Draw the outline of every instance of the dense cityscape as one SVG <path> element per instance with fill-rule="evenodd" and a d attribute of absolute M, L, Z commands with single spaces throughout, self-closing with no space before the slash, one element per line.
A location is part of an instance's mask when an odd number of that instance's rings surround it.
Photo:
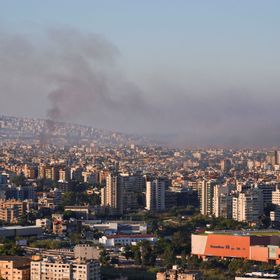
<path fill-rule="evenodd" d="M 247 0 L 226 1 L 222 0 L 140 0 L 81 0 L 26 0 L 0 1 L 0 280 L 280 280 L 280 78 L 280 16 L 280 0 Z"/>
<path fill-rule="evenodd" d="M 52 122 L 52 131 L 47 131 L 49 121 L 1 116 L 0 121 L 0 215 L 1 224 L 0 271 L 2 279 L 225 279 L 247 279 L 267 277 L 278 279 L 277 269 L 280 262 L 280 184 L 280 151 L 276 149 L 267 150 L 201 149 L 188 150 L 148 144 L 147 140 L 107 131 L 101 131 L 77 125 Z"/>

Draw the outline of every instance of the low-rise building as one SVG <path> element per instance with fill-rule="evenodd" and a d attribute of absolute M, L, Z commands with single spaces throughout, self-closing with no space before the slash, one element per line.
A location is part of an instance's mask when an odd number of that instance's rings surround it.
<path fill-rule="evenodd" d="M 74 256 L 76 259 L 89 260 L 98 260 L 99 258 L 100 253 L 100 249 L 94 246 L 92 246 L 88 244 L 79 244 L 74 247 Z"/>
<path fill-rule="evenodd" d="M 252 273 L 247 273 L 242 276 L 239 276 L 235 277 L 235 280 L 280 280 L 280 275 L 279 273 L 271 272 L 250 272 Z"/>
<path fill-rule="evenodd" d="M 43 219 L 36 219 L 36 226 L 40 227 L 44 229 L 49 230 L 51 229 L 52 223 L 50 219 L 45 218 Z"/>
<path fill-rule="evenodd" d="M 18 236 L 23 237 L 34 236 L 38 236 L 42 234 L 42 228 L 38 226 L 7 226 L 5 227 L 0 227 L 0 236 L 2 237 L 9 238 L 13 238 Z"/>
<path fill-rule="evenodd" d="M 99 243 L 103 245 L 105 247 L 113 247 L 117 245 L 125 246 L 128 245 L 132 245 L 145 240 L 151 242 L 151 243 L 155 243 L 157 241 L 157 237 L 155 235 L 149 234 L 140 234 L 138 235 L 113 235 L 103 236 L 100 238 L 99 239 Z"/>
<path fill-rule="evenodd" d="M 192 254 L 200 257 L 204 259 L 210 257 L 233 258 L 237 258 L 262 262 L 272 262 L 270 263 L 280 264 L 280 231 L 268 231 L 224 231 L 206 232 L 199 234 L 192 234 Z"/>
<path fill-rule="evenodd" d="M 202 280 L 202 274 L 198 272 L 194 271 L 186 271 L 182 269 L 180 269 L 175 265 L 173 268 L 164 272 L 158 272 L 156 276 L 156 280 Z"/>
<path fill-rule="evenodd" d="M 78 259 L 76 260 L 72 259 L 54 258 L 50 258 L 50 257 L 42 259 L 38 257 L 33 259 L 31 262 L 31 280 L 46 280 L 44 279 L 53 280 L 100 280 L 100 266 L 99 262 L 93 261 L 86 261 Z"/>
<path fill-rule="evenodd" d="M 106 235 L 113 234 L 146 234 L 147 232 L 147 223 L 142 221 L 103 221 L 99 220 L 95 221 L 89 220 L 88 221 L 84 221 L 83 224 L 84 226 L 88 226 L 93 230 L 99 230 L 97 231 L 102 232 Z"/>

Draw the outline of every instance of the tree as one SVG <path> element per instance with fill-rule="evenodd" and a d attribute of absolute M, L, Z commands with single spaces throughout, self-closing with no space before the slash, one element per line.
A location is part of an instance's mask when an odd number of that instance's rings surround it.
<path fill-rule="evenodd" d="M 143 241 L 140 246 L 141 249 L 141 253 L 142 265 L 147 266 L 153 266 L 155 264 L 156 256 L 151 247 L 150 242 L 146 241 Z"/>
<path fill-rule="evenodd" d="M 128 245 L 126 246 L 125 246 L 123 254 L 122 254 L 127 260 L 131 258 L 131 260 L 134 256 L 134 252 L 133 254 L 131 247 Z"/>
<path fill-rule="evenodd" d="M 106 250 L 104 248 L 100 251 L 100 255 L 99 260 L 102 265 L 107 266 L 109 264 L 110 258 L 110 257 Z"/>
<path fill-rule="evenodd" d="M 142 263 L 141 255 L 140 248 L 137 248 L 134 252 L 134 256 L 135 264 L 137 265 L 141 265 Z"/>
<path fill-rule="evenodd" d="M 66 210 L 68 211 L 64 211 L 63 215 L 63 219 L 68 220 L 71 218 L 75 218 L 76 216 L 75 212 L 74 212 L 70 210 Z"/>
<path fill-rule="evenodd" d="M 112 257 L 110 262 L 113 266 L 114 265 L 119 263 L 119 261 L 118 257 Z"/>
<path fill-rule="evenodd" d="M 14 176 L 11 180 L 11 182 L 17 186 L 24 186 L 26 182 L 26 176 L 25 178 L 24 173 L 21 172 L 20 175 L 16 176 Z"/>
<path fill-rule="evenodd" d="M 164 253 L 162 257 L 163 257 L 163 262 L 165 267 L 168 268 L 172 267 L 172 266 L 175 262 L 176 261 L 176 257 L 174 249 L 170 243 L 168 246 L 166 246 Z"/>

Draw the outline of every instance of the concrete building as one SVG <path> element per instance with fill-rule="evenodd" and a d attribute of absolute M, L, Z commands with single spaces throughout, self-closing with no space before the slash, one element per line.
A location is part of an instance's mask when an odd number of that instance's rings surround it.
<path fill-rule="evenodd" d="M 158 178 L 159 179 L 154 179 L 146 181 L 146 209 L 150 211 L 164 211 L 165 209 L 165 197 L 166 187 L 166 183 L 165 181 Z"/>
<path fill-rule="evenodd" d="M 100 220 L 89 220 L 83 222 L 83 226 L 87 226 L 91 228 L 92 231 L 97 230 L 100 232 L 102 232 L 107 235 L 108 234 L 146 234 L 147 232 L 147 223 L 143 221 L 127 221 L 123 220 L 119 221 L 104 221 L 104 222 Z"/>
<path fill-rule="evenodd" d="M 42 228 L 38 226 L 8 226 L 4 227 L 0 227 L 0 236 L 2 237 L 9 238 L 13 238 L 19 236 L 21 237 L 38 236 L 42 234 Z"/>
<path fill-rule="evenodd" d="M 221 160 L 221 170 L 224 172 L 228 172 L 230 170 L 231 166 L 231 161 L 228 159 L 223 159 L 225 160 Z"/>
<path fill-rule="evenodd" d="M 30 278 L 30 260 L 27 258 L 16 256 L 0 256 L 0 277 L 1 279 L 10 280 L 29 280 Z"/>
<path fill-rule="evenodd" d="M 277 205 L 275 206 L 280 206 L 280 190 L 278 187 L 276 190 L 272 192 L 272 204 Z"/>
<path fill-rule="evenodd" d="M 84 206 L 78 206 L 74 205 L 72 206 L 65 206 L 65 211 L 70 211 L 75 213 L 76 218 L 82 219 L 86 219 L 85 220 L 89 218 L 90 211 L 90 207 L 88 205 Z"/>
<path fill-rule="evenodd" d="M 280 280 L 280 275 L 279 273 L 271 272 L 249 272 L 251 273 L 247 273 L 242 276 L 239 276 L 235 277 L 235 280 Z"/>
<path fill-rule="evenodd" d="M 255 189 L 250 189 L 244 192 L 241 192 L 237 194 L 237 195 L 233 197 L 232 206 L 232 218 L 238 221 L 243 222 L 255 222 L 259 220 L 259 218 L 263 213 L 264 208 L 263 203 L 263 194 L 261 190 L 257 188 L 253 188 Z"/>
<path fill-rule="evenodd" d="M 156 276 L 156 280 L 201 280 L 203 279 L 201 273 L 192 271 L 184 271 L 183 269 L 179 269 L 175 264 L 173 267 L 173 268 L 164 272 L 158 272 Z"/>
<path fill-rule="evenodd" d="M 144 189 L 145 183 L 145 179 L 143 175 L 136 173 L 137 174 L 121 173 L 119 177 L 119 183 L 123 192 L 123 208 L 125 212 L 127 212 L 134 209 L 138 209 L 139 207 L 138 200 L 137 198 L 142 195 L 142 193 Z"/>
<path fill-rule="evenodd" d="M 88 244 L 79 244 L 74 247 L 74 255 L 75 259 L 90 260 L 97 260 L 99 259 L 100 251 L 101 250 L 96 247 Z"/>
<path fill-rule="evenodd" d="M 36 219 L 36 226 L 40 227 L 46 230 L 50 230 L 52 226 L 52 223 L 50 219 L 45 218 L 43 219 Z"/>
<path fill-rule="evenodd" d="M 123 214 L 123 190 L 120 183 L 120 175 L 116 173 L 115 174 L 109 173 L 106 179 L 106 185 L 105 187 L 101 189 L 101 206 L 109 208 L 111 213 L 114 214 Z"/>
<path fill-rule="evenodd" d="M 213 204 L 213 215 L 216 217 L 231 218 L 232 216 L 232 197 L 229 193 L 229 188 L 228 186 L 224 186 L 216 185 L 215 187 L 214 185 Z"/>
<path fill-rule="evenodd" d="M 20 217 L 24 214 L 26 207 L 26 203 L 13 199 L 11 200 L 0 200 L 0 220 L 9 223 L 17 223 Z"/>
<path fill-rule="evenodd" d="M 38 258 L 34 258 L 31 262 L 31 280 L 67 280 L 100 280 L 100 266 L 99 262 L 91 261 L 72 260 L 68 259 L 56 258 L 52 258 L 48 257 L 43 259 Z"/>
<path fill-rule="evenodd" d="M 272 223 L 279 223 L 280 221 L 280 208 L 278 205 L 274 211 L 270 211 L 270 219 Z"/>
<path fill-rule="evenodd" d="M 217 181 L 215 180 L 204 180 L 199 183 L 199 187 L 200 205 L 200 211 L 202 215 L 212 215 L 213 213 L 213 202 L 214 190 L 214 186 L 217 185 Z"/>
<path fill-rule="evenodd" d="M 155 235 L 149 234 L 145 234 L 141 235 L 115 235 L 103 236 L 100 238 L 99 239 L 99 243 L 103 245 L 105 247 L 113 247 L 117 245 L 124 246 L 128 245 L 137 244 L 137 243 L 145 240 L 151 242 L 151 243 L 155 243 L 157 241 L 157 237 Z"/>
<path fill-rule="evenodd" d="M 12 256 L 1 256 L 0 259 L 0 277 L 1 279 L 10 280 L 29 280 L 30 278 L 30 260 L 26 258 L 22 257 Z"/>
<path fill-rule="evenodd" d="M 273 166 L 278 164 L 278 155 L 277 151 L 271 151 L 267 153 L 266 159 L 267 163 Z"/>
<path fill-rule="evenodd" d="M 263 202 L 264 206 L 268 205 L 272 203 L 272 193 L 276 190 L 276 186 L 274 185 L 263 184 L 255 186 L 262 191 L 263 195 Z"/>
<path fill-rule="evenodd" d="M 205 259 L 209 257 L 232 258 L 237 258 L 254 261 L 275 263 L 276 264 L 280 264 L 280 231 L 268 231 L 224 231 L 206 232 L 202 234 L 192 234 L 191 240 L 192 244 L 192 254 Z"/>

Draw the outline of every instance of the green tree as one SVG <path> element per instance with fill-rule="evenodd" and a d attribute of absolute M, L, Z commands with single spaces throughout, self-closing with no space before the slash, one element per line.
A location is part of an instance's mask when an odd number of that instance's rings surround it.
<path fill-rule="evenodd" d="M 102 265 L 107 266 L 109 264 L 110 258 L 110 257 L 106 250 L 104 248 L 100 251 L 100 255 L 99 260 Z"/>
<path fill-rule="evenodd" d="M 122 254 L 127 260 L 131 258 L 131 260 L 134 256 L 134 253 L 132 251 L 131 246 L 127 245 L 128 246 L 125 246 L 123 254 Z"/>
<path fill-rule="evenodd" d="M 155 264 L 156 256 L 155 252 L 152 249 L 150 242 L 146 241 L 142 241 L 144 242 L 141 242 L 140 248 L 142 261 L 142 265 L 147 266 L 153 266 Z"/>
<path fill-rule="evenodd" d="M 25 178 L 24 173 L 21 172 L 20 175 L 12 177 L 11 182 L 17 186 L 24 186 L 26 183 L 26 176 Z"/>
<path fill-rule="evenodd" d="M 134 252 L 134 256 L 135 264 L 137 265 L 141 265 L 142 263 L 141 255 L 140 248 L 137 248 Z"/>
<path fill-rule="evenodd" d="M 166 268 L 170 268 L 175 263 L 176 259 L 175 251 L 171 244 L 169 244 L 169 245 L 165 247 L 165 249 L 164 253 L 162 257 L 163 259 L 163 263 Z"/>

